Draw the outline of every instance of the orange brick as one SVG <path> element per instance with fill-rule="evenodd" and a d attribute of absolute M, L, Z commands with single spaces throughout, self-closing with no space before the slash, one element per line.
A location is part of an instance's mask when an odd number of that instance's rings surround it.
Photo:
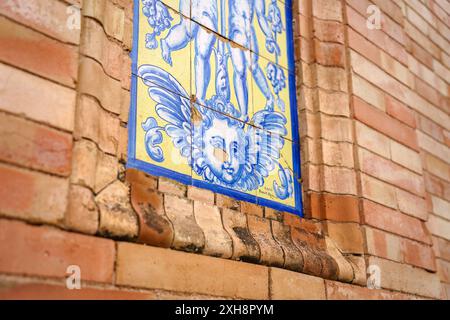
<path fill-rule="evenodd" d="M 323 42 L 319 41 L 315 41 L 315 48 L 316 60 L 319 64 L 327 66 L 333 66 L 344 67 L 345 61 L 344 46 L 340 44 Z"/>
<path fill-rule="evenodd" d="M 341 283 L 339 282 L 325 281 L 326 285 L 327 299 L 332 300 L 396 300 L 415 299 L 414 296 L 386 290 L 372 290 L 366 287 Z"/>
<path fill-rule="evenodd" d="M 0 2 L 0 12 L 4 15 L 22 24 L 51 36 L 64 42 L 68 42 L 74 44 L 78 44 L 80 36 L 80 29 L 74 28 L 71 30 L 67 28 L 67 20 L 68 16 L 67 11 L 67 4 L 61 2 L 50 0 L 18 0 L 14 2 L 4 1 Z M 51 13 L 51 18 L 46 18 L 50 15 L 44 15 L 41 13 Z"/>
<path fill-rule="evenodd" d="M 154 289 L 160 289 L 238 298 L 253 299 L 268 299 L 268 267 L 217 258 L 185 253 L 171 250 L 126 243 L 119 243 L 117 258 L 117 285 Z"/>
<path fill-rule="evenodd" d="M 15 163 L 36 169 L 59 175 L 68 176 L 71 170 L 72 144 L 72 136 L 68 134 L 16 117 L 4 114 L 0 114 L 0 159 L 4 161 Z"/>
<path fill-rule="evenodd" d="M 442 142 L 444 141 L 444 129 L 440 126 L 434 122 L 425 117 L 418 115 L 418 126 L 421 130 L 434 138 L 439 141 Z"/>
<path fill-rule="evenodd" d="M 188 188 L 187 195 L 189 199 L 199 201 L 206 204 L 214 205 L 214 193 L 211 191 L 205 189 L 201 189 L 193 186 L 188 186 Z"/>
<path fill-rule="evenodd" d="M 230 197 L 220 194 L 216 194 L 215 197 L 216 201 L 216 205 L 219 207 L 224 208 L 236 210 L 240 210 L 240 202 Z"/>
<path fill-rule="evenodd" d="M 30 29 L 10 21 L 3 17 L 0 17 L 0 42 L 3 44 L 0 48 L 0 60 L 46 77 L 74 88 L 77 77 L 78 57 L 78 49 L 74 46 L 65 44 L 47 37 Z"/>
<path fill-rule="evenodd" d="M 409 216 L 367 200 L 363 200 L 364 219 L 366 224 L 374 227 L 394 233 L 398 235 L 402 236 L 425 243 L 430 245 L 431 240 L 422 221 L 418 219 Z"/>
<path fill-rule="evenodd" d="M 259 206 L 255 204 L 243 201 L 241 203 L 241 212 L 245 214 L 259 216 L 259 217 L 263 217 L 263 213 L 264 213 L 263 207 Z"/>
<path fill-rule="evenodd" d="M 328 222 L 326 223 L 328 235 L 334 240 L 339 248 L 343 253 L 347 253 L 362 254 L 364 251 L 364 242 L 362 232 L 359 224 L 353 223 L 340 223 Z"/>
<path fill-rule="evenodd" d="M 324 280 L 320 278 L 299 273 L 276 268 L 271 268 L 270 276 L 271 280 L 270 282 L 271 286 L 271 298 L 275 300 L 299 300 L 306 299 L 323 300 L 326 298 Z"/>
<path fill-rule="evenodd" d="M 29 220 L 35 222 L 44 222 L 54 224 L 59 224 L 63 219 L 67 204 L 69 184 L 68 180 L 35 172 L 19 169 L 10 166 L 0 165 L 0 195 L 0 212 L 5 215 Z"/>
<path fill-rule="evenodd" d="M 115 254 L 114 241 L 66 232 L 46 227 L 29 226 L 24 223 L 4 220 L 0 220 L 0 272 L 12 274 L 24 274 L 36 276 L 64 278 L 66 274 L 67 268 L 72 265 L 78 265 L 81 270 L 81 279 L 85 281 L 105 282 L 112 283 Z"/>
<path fill-rule="evenodd" d="M 116 79 L 121 79 L 122 59 L 123 50 L 119 44 L 109 40 L 104 31 L 101 24 L 94 20 L 90 19 L 84 19 L 85 24 L 80 49 L 83 54 L 93 58 L 100 62 L 108 75 L 109 75 Z M 131 66 L 129 70 L 131 70 Z"/>
<path fill-rule="evenodd" d="M 361 170 L 366 173 L 381 180 L 388 182 L 413 193 L 420 196 L 424 195 L 425 190 L 422 177 L 388 160 L 363 149 L 359 149 L 358 151 Z"/>
<path fill-rule="evenodd" d="M 381 60 L 380 49 L 378 48 L 355 31 L 349 27 L 348 31 L 349 43 L 350 47 L 356 51 L 361 54 L 374 63 L 381 66 Z"/>
<path fill-rule="evenodd" d="M 390 117 L 383 112 L 369 105 L 362 100 L 354 96 L 353 100 L 355 113 L 355 118 L 359 120 L 372 128 L 413 149 L 419 151 L 417 137 L 414 130 L 395 119 Z"/>
<path fill-rule="evenodd" d="M 0 83 L 2 83 L 2 89 L 0 92 L 1 109 L 15 114 L 24 115 L 28 118 L 54 126 L 65 130 L 72 131 L 74 127 L 74 122 L 76 95 L 75 91 L 52 82 L 0 63 Z M 37 93 L 39 93 L 39 99 L 37 99 Z"/>
<path fill-rule="evenodd" d="M 342 9 L 341 2 L 336 0 L 316 0 L 313 4 L 313 16 L 318 18 L 322 20 L 342 21 Z"/>
<path fill-rule="evenodd" d="M 186 191 L 187 187 L 184 185 L 173 180 L 161 177 L 160 179 L 159 177 L 159 182 L 158 187 L 160 192 L 174 195 L 183 197 L 186 195 Z"/>
<path fill-rule="evenodd" d="M 422 244 L 417 242 L 406 239 L 402 239 L 402 251 L 404 262 L 412 265 L 426 269 L 432 271 L 436 271 L 435 256 L 431 246 Z"/>
<path fill-rule="evenodd" d="M 79 290 L 68 290 L 65 286 L 45 284 L 31 283 L 29 284 L 18 284 L 8 285 L 4 288 L 0 288 L 0 299 L 3 300 L 144 300 L 155 299 L 155 295 L 151 293 L 146 293 L 134 291 L 102 289 L 98 288 L 89 288 L 83 287 Z"/>
<path fill-rule="evenodd" d="M 416 128 L 416 123 L 415 116 L 413 110 L 412 110 L 405 105 L 396 100 L 387 94 L 385 97 L 386 112 L 391 116 L 399 120 L 404 123 L 413 128 Z"/>
<path fill-rule="evenodd" d="M 343 24 L 338 22 L 326 20 L 320 20 L 316 19 L 314 22 L 314 34 L 318 39 L 322 41 L 340 43 L 344 44 L 344 35 Z"/>
<path fill-rule="evenodd" d="M 355 196 L 330 194 L 324 193 L 325 194 L 310 193 L 310 200 L 312 204 L 313 211 L 312 212 L 314 218 L 324 219 L 341 222 L 360 222 L 359 213 L 359 209 L 358 200 Z"/>

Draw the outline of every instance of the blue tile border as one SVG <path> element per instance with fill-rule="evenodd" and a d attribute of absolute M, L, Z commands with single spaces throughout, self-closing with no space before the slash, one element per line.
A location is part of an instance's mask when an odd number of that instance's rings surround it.
<path fill-rule="evenodd" d="M 295 196 L 295 207 L 287 206 L 274 201 L 269 200 L 245 193 L 195 179 L 190 176 L 167 169 L 136 159 L 136 152 L 137 88 L 137 76 L 131 76 L 131 100 L 128 127 L 129 135 L 127 168 L 134 168 L 156 176 L 160 176 L 176 180 L 184 184 L 206 189 L 234 198 L 238 200 L 245 201 L 278 210 L 293 213 L 303 217 L 302 194 L 300 181 L 294 182 Z M 294 71 L 289 73 L 290 81 L 290 98 L 292 130 L 292 142 L 293 165 L 294 177 L 301 177 L 299 138 L 299 127 L 297 111 L 297 98 L 295 78 L 294 45 L 292 18 L 291 0 L 285 2 L 286 17 L 286 21 L 290 21 L 286 29 L 287 36 L 288 62 L 289 69 Z M 139 31 L 139 13 L 140 5 L 139 0 L 134 0 L 133 37 L 133 47 L 131 52 L 132 64 L 132 75 L 137 74 L 137 63 Z"/>

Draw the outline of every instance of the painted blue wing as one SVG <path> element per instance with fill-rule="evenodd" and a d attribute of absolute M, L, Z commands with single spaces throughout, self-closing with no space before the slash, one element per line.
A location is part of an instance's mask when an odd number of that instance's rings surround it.
<path fill-rule="evenodd" d="M 175 78 L 165 71 L 155 66 L 149 65 L 142 65 L 138 70 L 138 75 L 147 87 L 150 98 L 157 103 L 155 108 L 157 113 L 160 118 L 167 122 L 163 129 L 171 139 L 175 147 L 180 150 L 182 156 L 188 158 L 188 163 L 191 164 L 191 145 L 192 141 L 191 136 L 191 110 L 187 92 Z"/>
<path fill-rule="evenodd" d="M 241 188 L 249 190 L 256 190 L 264 184 L 264 179 L 268 177 L 270 173 L 278 166 L 282 150 L 285 142 L 284 137 L 287 133 L 285 126 L 287 122 L 285 117 L 280 113 L 261 110 L 254 115 L 252 119 L 253 126 L 248 126 L 247 132 L 248 144 L 247 162 L 245 168 L 244 173 L 240 181 Z"/>

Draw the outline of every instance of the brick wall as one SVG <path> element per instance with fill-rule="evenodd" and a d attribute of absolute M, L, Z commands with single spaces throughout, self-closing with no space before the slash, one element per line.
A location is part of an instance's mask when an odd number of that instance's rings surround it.
<path fill-rule="evenodd" d="M 445 0 L 300 0 L 294 2 L 296 60 L 305 218 L 243 202 L 127 168 L 127 124 L 129 107 L 133 9 L 131 0 L 3 0 L 0 7 L 0 182 L 0 298 L 50 298 L 163 299 L 183 298 L 302 299 L 450 299 L 450 137 L 449 133 L 450 3 Z M 65 286 L 67 267 L 75 264 L 81 268 L 82 290 L 68 290 Z M 366 270 L 376 266 L 381 271 L 381 290 L 368 290 Z M 368 6 L 375 5 L 381 10 L 381 29 L 367 28 Z M 69 29 L 66 25 L 74 4 L 81 7 L 81 28 Z"/>

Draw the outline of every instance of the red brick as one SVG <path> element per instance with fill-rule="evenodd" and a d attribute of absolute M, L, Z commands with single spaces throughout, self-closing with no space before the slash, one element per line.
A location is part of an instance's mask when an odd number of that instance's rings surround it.
<path fill-rule="evenodd" d="M 0 2 L 0 13 L 20 23 L 58 39 L 62 41 L 77 44 L 79 43 L 80 31 L 79 29 L 75 28 L 71 30 L 67 28 L 67 21 L 68 17 L 67 10 L 67 4 L 61 2 L 50 0 L 17 0 L 13 1 L 4 1 Z"/>
<path fill-rule="evenodd" d="M 79 290 L 70 290 L 63 286 L 56 285 L 31 283 L 29 284 L 18 284 L 8 285 L 2 288 L 0 285 L 0 300 L 145 300 L 154 299 L 155 295 L 151 293 L 138 292 L 134 291 L 93 288 L 89 288 L 83 287 Z"/>
<path fill-rule="evenodd" d="M 362 254 L 364 251 L 364 241 L 362 232 L 359 224 L 355 223 L 341 223 L 327 222 L 326 225 L 328 234 L 336 243 L 339 248 L 343 253 Z"/>
<path fill-rule="evenodd" d="M 425 50 L 419 45 L 414 41 L 411 41 L 411 52 L 414 57 L 429 68 L 431 69 L 433 66 L 433 56 Z"/>
<path fill-rule="evenodd" d="M 257 216 L 249 215 L 247 218 L 248 227 L 250 232 L 252 236 L 256 241 L 259 245 L 260 249 L 260 263 L 265 265 L 278 267 L 282 268 L 284 264 L 284 254 L 282 249 L 278 243 L 274 239 L 272 235 L 271 228 L 270 220 L 265 219 Z"/>
<path fill-rule="evenodd" d="M 431 246 L 422 244 L 417 242 L 406 239 L 402 239 L 402 251 L 404 262 L 412 265 L 426 269 L 432 271 L 436 271 L 435 256 Z"/>
<path fill-rule="evenodd" d="M 5 114 L 0 114 L 0 159 L 9 162 L 59 175 L 68 176 L 71 170 L 72 142 L 72 136 L 68 134 L 29 121 Z"/>
<path fill-rule="evenodd" d="M 450 283 L 450 262 L 438 259 L 437 261 L 437 265 L 438 273 L 442 282 Z"/>
<path fill-rule="evenodd" d="M 334 66 L 343 67 L 345 63 L 345 57 L 344 46 L 340 44 L 323 42 L 319 41 L 315 41 L 315 48 L 316 60 L 319 64 L 327 66 Z"/>
<path fill-rule="evenodd" d="M 333 21 L 321 20 L 316 19 L 314 22 L 314 34 L 319 40 L 329 42 L 344 43 L 344 35 L 343 24 L 338 22 Z M 303 17 L 299 18 L 302 19 Z"/>
<path fill-rule="evenodd" d="M 263 207 L 259 206 L 255 204 L 243 201 L 241 203 L 241 212 L 245 214 L 258 216 L 259 217 L 263 217 L 263 213 L 264 213 Z"/>
<path fill-rule="evenodd" d="M 363 149 L 359 149 L 359 157 L 361 169 L 364 172 L 379 179 L 395 185 L 423 197 L 425 190 L 422 177 L 388 160 Z"/>
<path fill-rule="evenodd" d="M 434 105 L 440 108 L 445 111 L 449 109 L 445 109 L 445 102 L 441 99 L 443 98 L 441 94 L 435 89 L 418 77 L 415 77 L 415 90 L 419 95 L 423 97 Z"/>
<path fill-rule="evenodd" d="M 2 45 L 0 48 L 0 60 L 46 77 L 74 88 L 77 77 L 78 57 L 78 49 L 74 46 L 65 44 L 47 37 L 30 29 L 14 23 L 2 17 L 0 19 L 0 41 Z"/>
<path fill-rule="evenodd" d="M 69 183 L 67 179 L 58 178 L 40 173 L 19 169 L 10 166 L 0 165 L 0 195 L 0 212 L 5 215 L 35 222 L 44 222 L 54 224 L 58 224 L 62 222 L 67 207 Z"/>
<path fill-rule="evenodd" d="M 199 201 L 205 203 L 205 204 L 214 205 L 214 201 L 215 197 L 213 192 L 208 190 L 202 189 L 192 186 L 188 186 L 188 188 L 187 195 L 189 199 Z"/>
<path fill-rule="evenodd" d="M 324 219 L 342 222 L 359 222 L 359 210 L 358 199 L 353 196 L 344 195 L 326 194 L 326 193 L 320 195 L 319 203 L 323 205 L 322 209 L 323 211 L 322 219 Z M 314 193 L 310 197 L 317 197 L 318 195 Z"/>
<path fill-rule="evenodd" d="M 431 242 L 430 238 L 426 231 L 422 221 L 418 219 L 408 216 L 399 212 L 367 200 L 363 200 L 363 206 L 365 223 L 374 227 L 394 233 L 398 235 L 419 241 L 428 244 L 432 243 Z"/>
<path fill-rule="evenodd" d="M 386 112 L 391 116 L 397 119 L 411 127 L 416 129 L 416 123 L 414 111 L 407 107 L 407 106 L 388 95 L 386 95 L 385 100 Z"/>
<path fill-rule="evenodd" d="M 414 130 L 397 120 L 389 116 L 383 112 L 369 105 L 357 97 L 353 97 L 354 108 L 355 112 L 355 118 L 359 120 L 374 129 L 413 149 L 419 151 L 419 148 L 416 135 Z"/>
<path fill-rule="evenodd" d="M 70 233 L 47 227 L 37 227 L 28 225 L 24 223 L 4 220 L 0 220 L 0 272 L 12 274 L 23 274 L 36 276 L 64 278 L 66 274 L 67 268 L 71 265 L 78 265 L 81 270 L 81 279 L 85 281 L 106 282 L 112 282 L 115 256 L 114 241 Z"/>
<path fill-rule="evenodd" d="M 155 289 L 186 292 L 245 299 L 268 299 L 268 285 L 269 279 L 267 267 L 224 259 L 210 257 L 171 250 L 127 243 L 118 243 L 116 276 L 118 285 Z"/>
<path fill-rule="evenodd" d="M 329 281 L 325 281 L 326 285 L 327 299 L 332 300 L 397 300 L 414 299 L 414 296 L 385 290 L 372 290 L 366 287 L 364 287 L 336 282 Z"/>
<path fill-rule="evenodd" d="M 56 84 L 52 82 L 0 63 L 0 83 L 2 83 L 2 90 L 0 90 L 0 109 L 16 114 L 25 115 L 27 118 L 46 123 L 65 130 L 72 131 L 74 127 L 76 92 L 66 87 Z"/>
<path fill-rule="evenodd" d="M 355 30 L 363 36 L 368 39 L 374 44 L 378 46 L 389 54 L 394 58 L 400 62 L 406 65 L 407 63 L 407 55 L 406 51 L 399 43 L 394 40 L 381 30 L 369 30 L 367 27 L 366 18 L 348 6 L 346 8 L 348 21 L 349 25 Z M 367 6 L 366 6 L 364 10 L 367 10 Z"/>
<path fill-rule="evenodd" d="M 159 180 L 158 187 L 160 192 L 174 195 L 178 196 L 183 197 L 186 195 L 186 191 L 187 187 L 184 185 L 173 180 L 161 177 Z"/>
<path fill-rule="evenodd" d="M 84 24 L 85 22 L 80 49 L 83 54 L 95 59 L 101 63 L 107 74 L 118 80 L 121 78 L 122 60 L 122 55 L 123 51 L 120 45 L 108 39 L 101 25 L 97 21 L 90 19 L 84 19 Z M 131 65 L 128 70 L 129 72 L 131 69 Z"/>
<path fill-rule="evenodd" d="M 234 199 L 235 198 L 228 197 L 224 195 L 220 194 L 216 194 L 215 196 L 215 200 L 216 204 L 218 207 L 230 209 L 235 210 L 240 210 L 240 202 Z"/>
<path fill-rule="evenodd" d="M 348 31 L 349 43 L 350 47 L 356 51 L 361 54 L 374 63 L 381 66 L 381 58 L 380 49 L 378 48 L 355 31 L 349 27 Z"/>
<path fill-rule="evenodd" d="M 436 256 L 445 260 L 450 261 L 450 241 L 442 239 L 443 238 L 433 237 L 435 236 L 432 237 L 433 243 L 433 248 Z"/>
<path fill-rule="evenodd" d="M 444 129 L 438 125 L 434 122 L 425 117 L 418 115 L 418 126 L 421 130 L 434 138 L 439 141 L 442 142 L 444 141 Z"/>

